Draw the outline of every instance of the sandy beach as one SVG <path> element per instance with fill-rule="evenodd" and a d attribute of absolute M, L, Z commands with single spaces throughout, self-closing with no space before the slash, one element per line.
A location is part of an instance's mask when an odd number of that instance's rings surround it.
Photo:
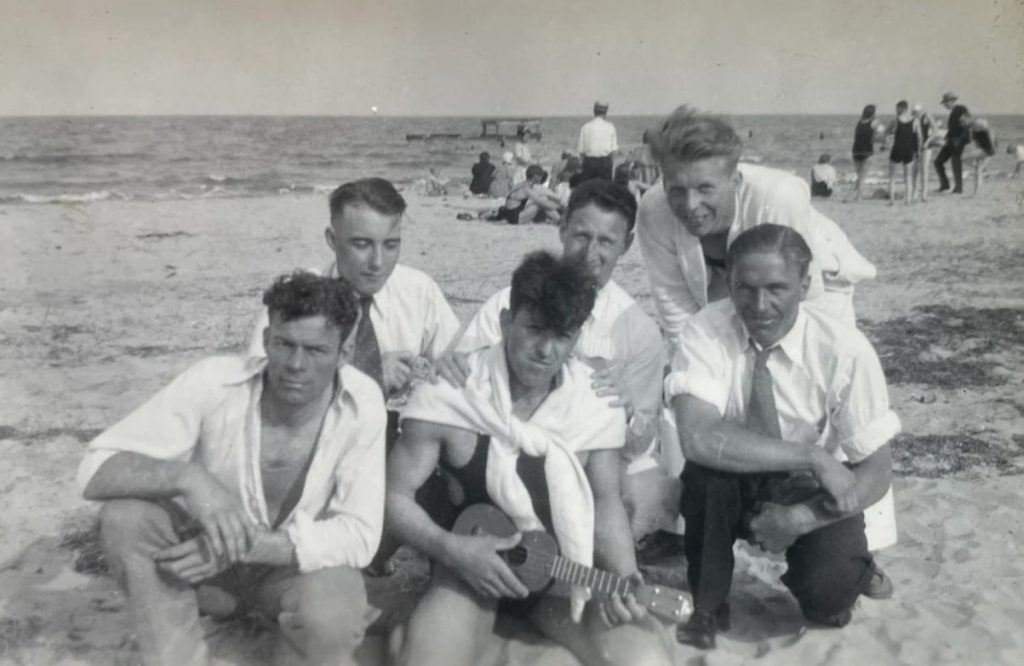
<path fill-rule="evenodd" d="M 266 198 L 0 207 L 0 458 L 0 535 L 0 664 L 138 664 L 123 599 L 98 558 L 90 535 L 97 507 L 82 500 L 73 476 L 85 443 L 200 357 L 241 350 L 258 309 L 261 291 L 275 275 L 299 267 L 323 267 L 330 259 L 321 233 L 327 218 L 325 197 Z M 890 601 L 860 600 L 852 623 L 843 630 L 808 629 L 780 582 L 784 562 L 741 547 L 734 592 L 733 629 L 720 637 L 718 650 L 706 653 L 678 645 L 678 664 L 1024 664 L 1024 287 L 1024 181 L 993 178 L 983 199 L 938 196 L 924 205 L 886 207 L 884 200 L 816 202 L 879 268 L 878 278 L 858 288 L 856 304 L 861 326 L 878 348 L 905 431 L 894 444 L 899 543 L 878 556 L 897 588 Z M 409 218 L 403 230 L 403 262 L 425 270 L 437 280 L 463 322 L 493 292 L 504 285 L 523 252 L 559 246 L 553 227 L 500 225 L 455 219 L 457 213 L 485 208 L 488 202 L 452 197 L 431 199 L 410 195 Z M 575 665 L 568 652 L 512 625 L 504 628 L 489 654 L 495 664 Z M 403 550 L 398 575 L 371 584 L 371 596 L 385 608 L 379 627 L 397 620 L 424 583 L 424 562 Z M 269 632 L 251 621 L 208 626 L 216 655 L 228 664 L 257 664 Z M 636 246 L 620 262 L 615 278 L 650 311 L 649 284 Z M 680 586 L 684 578 L 682 559 L 657 568 L 651 575 Z M 360 658 L 367 664 L 380 663 L 380 634 L 370 638 Z"/>

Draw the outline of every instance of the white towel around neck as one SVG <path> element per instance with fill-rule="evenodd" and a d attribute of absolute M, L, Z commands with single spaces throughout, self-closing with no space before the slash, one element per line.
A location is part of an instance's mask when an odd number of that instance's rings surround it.
<path fill-rule="evenodd" d="M 491 497 L 521 530 L 543 529 L 524 485 L 516 470 L 519 453 L 543 457 L 555 535 L 563 555 L 583 565 L 591 566 L 593 561 L 594 505 L 592 493 L 584 470 L 576 454 L 583 451 L 620 448 L 624 443 L 626 422 L 623 409 L 609 407 L 607 398 L 598 398 L 590 387 L 592 370 L 577 359 L 569 359 L 559 373 L 557 385 L 527 422 L 513 416 L 508 372 L 503 343 L 469 354 L 470 375 L 465 389 L 455 388 L 442 379 L 436 384 L 421 384 L 416 388 L 403 411 L 403 419 L 415 419 L 453 426 L 489 435 L 490 443 L 486 473 L 486 487 Z"/>

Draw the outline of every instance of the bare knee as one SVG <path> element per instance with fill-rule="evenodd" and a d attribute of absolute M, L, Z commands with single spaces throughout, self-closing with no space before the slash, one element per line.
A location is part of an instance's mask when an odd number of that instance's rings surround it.
<path fill-rule="evenodd" d="M 141 549 L 154 532 L 165 532 L 173 534 L 169 515 L 166 510 L 153 502 L 135 499 L 119 499 L 105 501 L 99 515 L 99 527 L 101 544 L 108 556 L 124 555 Z"/>
<path fill-rule="evenodd" d="M 335 651 L 339 652 L 354 651 L 362 641 L 366 623 L 367 605 L 365 587 L 358 571 L 348 567 L 332 567 L 301 575 L 299 581 L 282 596 L 281 603 L 282 612 L 278 619 L 284 629 L 297 628 L 307 654 L 311 652 Z"/>

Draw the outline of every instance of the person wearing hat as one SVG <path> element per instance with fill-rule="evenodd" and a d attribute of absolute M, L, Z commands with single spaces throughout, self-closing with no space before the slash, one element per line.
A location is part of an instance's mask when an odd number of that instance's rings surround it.
<path fill-rule="evenodd" d="M 580 130 L 578 144 L 578 151 L 581 157 L 583 170 L 581 180 L 588 180 L 592 178 L 600 178 L 611 181 L 613 174 L 613 157 L 619 150 L 615 126 L 606 119 L 608 108 L 608 103 L 599 101 L 593 107 L 594 118 L 582 126 Z"/>
<path fill-rule="evenodd" d="M 953 193 L 962 193 L 962 164 L 961 159 L 963 151 L 970 140 L 969 128 L 961 121 L 968 115 L 968 109 L 963 105 L 957 104 L 958 98 L 954 92 L 946 92 L 942 98 L 941 103 L 950 113 L 947 124 L 947 131 L 944 144 L 934 162 L 940 183 L 939 192 L 949 191 L 950 185 L 945 169 L 945 163 L 951 159 L 954 183 Z"/>

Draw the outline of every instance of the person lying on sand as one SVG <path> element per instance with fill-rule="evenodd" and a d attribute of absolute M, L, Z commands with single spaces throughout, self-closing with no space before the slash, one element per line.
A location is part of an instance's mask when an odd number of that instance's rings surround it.
<path fill-rule="evenodd" d="M 782 578 L 809 622 L 831 627 L 846 626 L 858 596 L 867 592 L 875 571 L 865 535 L 864 510 L 880 500 L 890 487 L 892 460 L 888 441 L 900 431 L 900 420 L 890 408 L 884 375 L 873 347 L 857 328 L 802 304 L 810 284 L 811 250 L 800 234 L 788 227 L 765 223 L 742 232 L 729 247 L 727 258 L 730 298 L 710 305 L 687 322 L 674 349 L 673 370 L 665 379 L 666 399 L 671 400 L 684 457 L 682 513 L 686 523 L 685 546 L 688 580 L 696 609 L 687 623 L 677 628 L 678 641 L 705 649 L 715 647 L 717 631 L 730 628 L 729 596 L 734 566 L 733 543 L 741 537 L 771 552 L 786 554 L 787 569 Z"/>
<path fill-rule="evenodd" d="M 263 296 L 271 317 L 263 333 L 267 356 L 207 358 L 186 370 L 150 400 L 93 440 L 77 473 L 87 499 L 105 501 L 99 518 L 102 546 L 125 593 L 143 663 L 147 666 L 202 666 L 211 662 L 198 616 L 201 611 L 225 618 L 256 611 L 277 623 L 280 630 L 275 664 L 352 664 L 365 628 L 367 604 L 360 568 L 369 563 L 380 539 L 383 517 L 386 414 L 382 394 L 374 380 L 344 362 L 343 343 L 354 330 L 360 307 L 351 286 L 343 280 L 300 273 L 279 277 Z"/>
<path fill-rule="evenodd" d="M 619 450 L 627 427 L 623 409 L 612 407 L 591 389 L 590 368 L 570 356 L 595 302 L 593 275 L 578 262 L 539 251 L 527 256 L 513 273 L 509 307 L 500 311 L 501 342 L 470 354 L 467 388 L 458 388 L 445 381 L 417 386 L 409 400 L 402 422 L 402 435 L 388 459 L 387 510 L 389 529 L 433 561 L 431 582 L 405 627 L 397 629 L 390 642 L 400 665 L 478 665 L 498 613 L 509 613 L 529 621 L 543 634 L 567 647 L 586 665 L 672 664 L 663 630 L 629 592 L 587 601 L 583 588 L 576 586 L 558 596 L 548 591 L 532 594 L 498 553 L 517 545 L 521 536 L 452 533 L 456 514 L 471 505 L 487 502 L 509 515 L 517 530 L 544 529 L 555 536 L 564 556 L 586 567 L 592 564 L 628 579 L 639 579 L 628 522 L 619 491 Z M 440 464 L 458 481 L 463 501 L 446 517 L 427 514 L 417 501 L 417 492 Z"/>

